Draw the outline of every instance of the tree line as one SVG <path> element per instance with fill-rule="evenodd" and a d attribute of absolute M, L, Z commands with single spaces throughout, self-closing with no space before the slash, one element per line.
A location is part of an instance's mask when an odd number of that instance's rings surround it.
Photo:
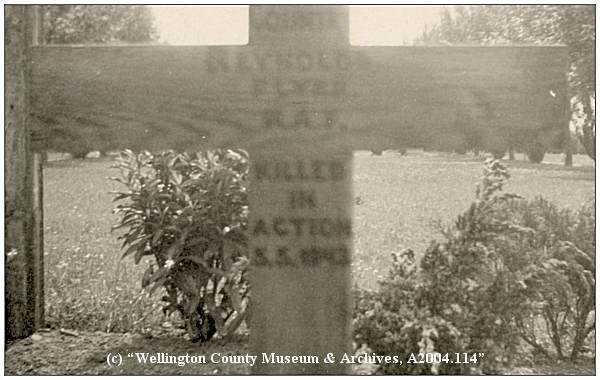
<path fill-rule="evenodd" d="M 458 44 L 503 45 L 527 44 L 538 45 L 567 45 L 569 60 L 566 70 L 573 122 L 576 128 L 575 134 L 588 155 L 595 160 L 595 5 L 474 5 L 446 7 L 442 10 L 440 22 L 424 30 L 414 43 L 418 45 L 451 45 Z M 509 143 L 509 148 L 519 148 L 519 135 L 513 134 L 513 139 Z"/>

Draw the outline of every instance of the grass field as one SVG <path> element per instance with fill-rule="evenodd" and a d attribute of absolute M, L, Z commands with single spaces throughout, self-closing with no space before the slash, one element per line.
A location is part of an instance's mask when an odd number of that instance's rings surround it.
<path fill-rule="evenodd" d="M 142 264 L 136 266 L 130 258 L 121 260 L 120 246 L 110 228 L 118 219 L 112 213 L 111 190 L 117 190 L 117 185 L 106 178 L 115 175 L 110 159 L 93 160 L 71 160 L 50 162 L 45 169 L 45 252 L 47 319 L 51 325 L 74 329 L 119 332 L 131 331 L 138 332 L 145 326 L 159 326 L 165 320 L 161 317 L 159 295 L 149 296 L 141 291 L 141 276 L 146 266 Z M 431 240 L 439 237 L 434 222 L 448 223 L 471 203 L 483 168 L 482 162 L 459 156 L 413 152 L 404 157 L 394 153 L 372 156 L 366 152 L 357 152 L 354 161 L 354 195 L 359 201 L 354 210 L 354 239 L 353 280 L 356 286 L 375 287 L 379 278 L 385 275 L 393 253 L 409 247 L 421 253 Z M 592 162 L 583 157 L 576 157 L 576 168 L 565 168 L 557 164 L 532 165 L 522 161 L 507 162 L 512 177 L 507 190 L 528 197 L 541 195 L 564 207 L 575 207 L 594 197 L 595 181 Z M 559 163 L 561 158 L 549 155 L 545 161 Z"/>

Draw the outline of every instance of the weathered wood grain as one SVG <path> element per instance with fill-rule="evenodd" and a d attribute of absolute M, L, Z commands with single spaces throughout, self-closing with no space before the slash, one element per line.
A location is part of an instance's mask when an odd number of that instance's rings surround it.
<path fill-rule="evenodd" d="M 540 130 L 560 132 L 564 122 L 566 49 L 562 47 L 359 47 L 330 49 L 325 45 L 311 50 L 283 46 L 275 53 L 267 47 L 149 47 L 39 47 L 33 49 L 33 111 L 38 121 L 38 128 L 48 135 L 50 149 L 59 149 L 76 141 L 101 149 L 132 148 L 165 149 L 169 148 L 192 149 L 211 147 L 264 147 L 286 140 L 304 148 L 317 141 L 335 141 L 337 146 L 345 148 L 393 147 L 404 141 L 424 144 L 440 135 L 450 135 L 470 126 L 490 130 Z M 293 113 L 301 103 L 311 116 L 308 122 Z M 270 125 L 264 121 L 274 112 L 281 112 L 283 119 Z M 331 113 L 334 120 L 326 120 Z"/>
<path fill-rule="evenodd" d="M 352 258 L 352 153 L 339 154 L 323 151 L 318 154 L 302 153 L 289 154 L 286 146 L 282 146 L 280 152 L 250 151 L 251 157 L 250 187 L 248 193 L 250 210 L 248 223 L 249 251 L 252 266 L 249 275 L 252 291 L 250 323 L 250 352 L 261 357 L 252 370 L 254 374 L 347 374 L 348 365 L 338 362 L 326 364 L 322 361 L 329 353 L 340 359 L 344 353 L 351 352 L 350 340 L 352 311 L 350 265 Z M 268 355 L 273 352 L 277 355 L 317 356 L 320 361 L 312 363 L 276 363 L 262 361 L 264 352 Z"/>
<path fill-rule="evenodd" d="M 6 339 L 10 340 L 25 337 L 33 333 L 35 328 L 37 299 L 35 281 L 37 273 L 35 272 L 36 258 L 34 254 L 34 226 L 32 212 L 33 203 L 30 140 L 28 124 L 29 104 L 28 100 L 29 68 L 26 56 L 30 38 L 30 19 L 27 7 L 14 5 L 5 7 L 5 91 L 4 105 L 5 113 L 4 134 L 5 138 L 4 153 L 5 219 L 4 244 L 6 266 L 5 297 Z"/>

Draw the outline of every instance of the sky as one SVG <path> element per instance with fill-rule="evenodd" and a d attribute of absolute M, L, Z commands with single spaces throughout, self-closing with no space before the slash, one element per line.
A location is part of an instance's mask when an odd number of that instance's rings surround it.
<path fill-rule="evenodd" d="M 246 44 L 248 40 L 248 6 L 151 6 L 162 41 L 174 45 L 227 45 Z M 432 25 L 439 20 L 440 6 L 350 6 L 350 42 L 354 45 L 384 45 L 391 46 L 412 44 L 413 39 L 423 30 L 425 24 Z"/>

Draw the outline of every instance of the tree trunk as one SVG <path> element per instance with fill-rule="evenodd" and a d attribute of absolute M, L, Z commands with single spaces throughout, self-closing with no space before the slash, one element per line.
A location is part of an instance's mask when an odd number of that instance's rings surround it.
<path fill-rule="evenodd" d="M 585 149 L 587 154 L 595 161 L 595 118 L 591 103 L 591 97 L 588 95 L 581 97 L 586 120 L 582 128 L 582 134 L 579 135 L 580 140 Z"/>

